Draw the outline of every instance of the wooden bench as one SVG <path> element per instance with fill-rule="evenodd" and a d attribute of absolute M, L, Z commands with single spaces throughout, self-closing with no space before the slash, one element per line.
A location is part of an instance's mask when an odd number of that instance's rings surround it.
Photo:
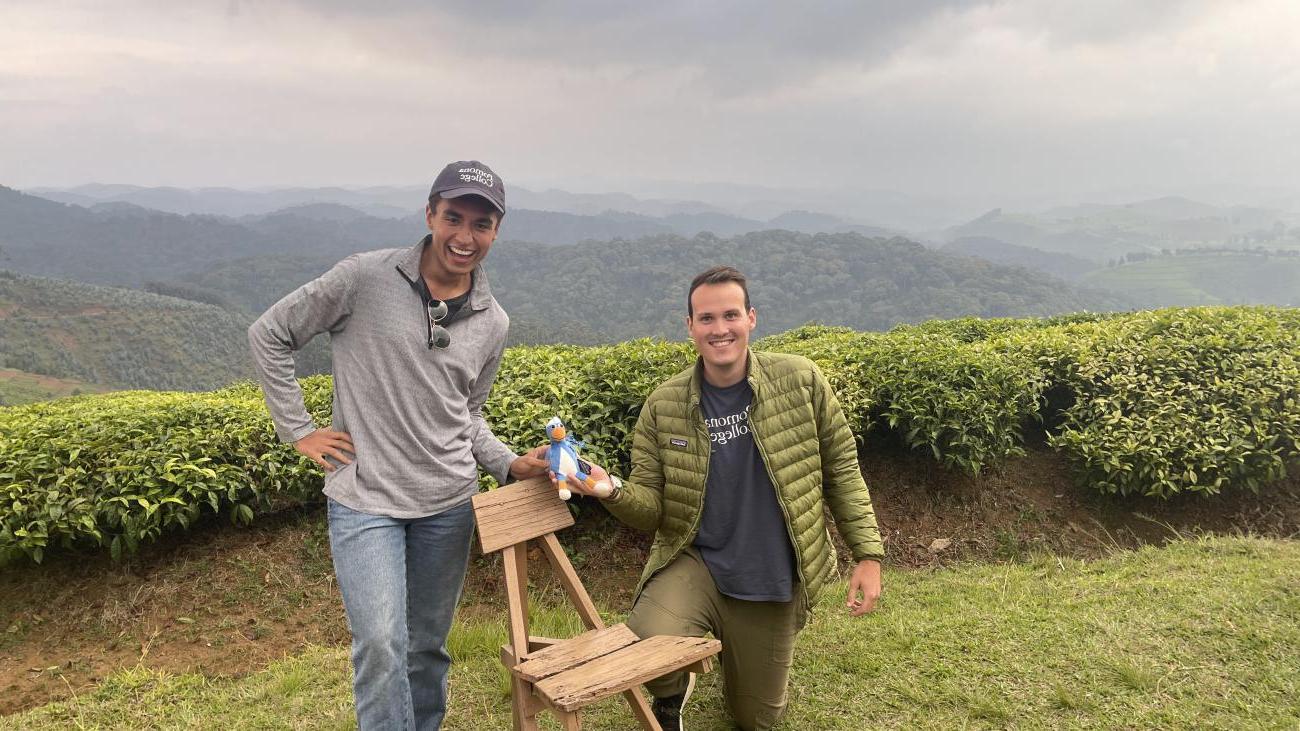
<path fill-rule="evenodd" d="M 623 624 L 606 627 L 554 533 L 574 523 L 569 508 L 546 478 L 536 478 L 477 495 L 473 500 L 481 549 L 485 553 L 502 552 L 511 642 L 501 648 L 501 658 L 511 675 L 514 730 L 523 731 L 537 729 L 537 715 L 545 709 L 554 712 L 565 729 L 581 729 L 580 708 L 621 692 L 642 728 L 662 731 L 638 687 L 645 682 L 676 670 L 709 671 L 712 657 L 722 650 L 719 640 L 691 637 L 658 636 L 640 640 Z M 528 625 L 527 542 L 536 540 L 588 631 L 573 638 L 559 639 L 530 636 Z"/>

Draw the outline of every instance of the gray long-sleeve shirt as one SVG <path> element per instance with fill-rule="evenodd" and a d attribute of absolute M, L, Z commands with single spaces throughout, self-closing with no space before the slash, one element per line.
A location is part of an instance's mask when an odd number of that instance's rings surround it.
<path fill-rule="evenodd" d="M 330 332 L 334 374 L 333 429 L 350 433 L 356 452 L 353 462 L 326 474 L 324 494 L 356 511 L 411 519 L 436 514 L 464 502 L 477 491 L 477 463 L 503 483 L 515 454 L 494 436 L 480 412 L 495 378 L 504 347 L 509 320 L 490 292 L 485 274 L 477 267 L 467 303 L 451 322 L 444 322 L 452 338 L 447 349 L 429 349 L 427 311 L 418 289 L 420 255 L 430 236 L 411 248 L 379 250 L 349 256 L 319 278 L 295 290 L 266 311 L 249 329 L 249 343 L 278 436 L 286 442 L 296 441 L 316 430 L 294 375 L 292 354 L 319 333 Z"/>

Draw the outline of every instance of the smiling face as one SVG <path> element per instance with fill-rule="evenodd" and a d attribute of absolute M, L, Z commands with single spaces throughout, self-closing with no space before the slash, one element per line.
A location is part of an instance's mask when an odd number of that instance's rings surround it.
<path fill-rule="evenodd" d="M 465 195 L 454 198 L 438 200 L 436 208 L 426 205 L 426 220 L 433 239 L 422 260 L 421 273 L 441 288 L 457 289 L 466 284 L 474 268 L 487 254 L 497 235 L 500 217 L 498 210 L 487 200 L 475 195 Z"/>
<path fill-rule="evenodd" d="M 745 375 L 747 352 L 750 334 L 756 325 L 756 314 L 753 308 L 746 308 L 745 293 L 741 286 L 733 281 L 715 284 L 702 284 L 690 294 L 691 314 L 687 319 L 688 332 L 703 360 L 705 379 L 713 386 L 723 387 L 738 383 Z"/>

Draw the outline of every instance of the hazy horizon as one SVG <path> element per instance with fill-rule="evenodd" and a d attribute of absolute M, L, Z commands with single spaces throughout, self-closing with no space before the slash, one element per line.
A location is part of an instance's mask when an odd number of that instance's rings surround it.
<path fill-rule="evenodd" d="M 670 2 L 627 8 L 590 3 L 522 7 L 494 2 L 392 2 L 365 10 L 337 1 L 167 3 L 139 0 L 110 5 L 14 0 L 6 4 L 0 37 L 0 113 L 8 124 L 0 149 L 0 183 L 14 188 L 69 187 L 93 181 L 146 186 L 262 188 L 424 184 L 449 159 L 480 158 L 513 184 L 530 189 L 708 199 L 694 192 L 730 186 L 856 196 L 884 191 L 962 201 L 1077 201 L 1181 195 L 1220 204 L 1296 197 L 1300 122 L 1300 4 L 1284 0 L 1173 0 L 1143 3 L 1022 0 L 835 3 L 796 8 L 779 4 Z"/>

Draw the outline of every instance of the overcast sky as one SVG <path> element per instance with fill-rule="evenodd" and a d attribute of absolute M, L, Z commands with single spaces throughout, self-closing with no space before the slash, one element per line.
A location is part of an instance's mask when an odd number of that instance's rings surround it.
<path fill-rule="evenodd" d="M 650 3 L 578 2 L 427 2 L 124 0 L 113 2 L 0 0 L 0 184 L 19 187 L 113 181 L 146 185 L 357 185 L 426 183 L 447 159 L 482 158 L 513 183 L 587 191 L 655 189 L 653 181 L 734 183 L 791 188 L 891 189 L 923 194 L 1078 192 L 1121 189 L 1181 191 L 1210 184 L 1296 190 L 1300 174 L 1300 5 L 1296 0 L 1029 0 L 966 2 L 876 0 L 817 3 L 662 1 Z"/>

